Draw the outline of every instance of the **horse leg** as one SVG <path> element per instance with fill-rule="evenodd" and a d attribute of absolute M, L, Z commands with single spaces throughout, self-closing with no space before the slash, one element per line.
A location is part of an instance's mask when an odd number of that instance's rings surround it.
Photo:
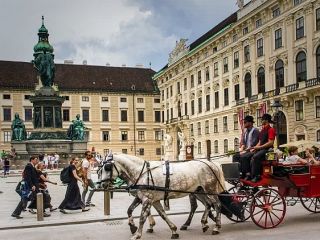
<path fill-rule="evenodd" d="M 139 228 L 138 229 L 130 240 L 133 240 L 140 239 L 142 235 L 143 226 L 147 218 L 150 213 L 151 203 L 150 199 L 146 198 L 143 200 L 142 201 L 142 208 L 140 218 L 139 224 Z"/>
<path fill-rule="evenodd" d="M 190 194 L 189 197 L 190 204 L 191 208 L 189 214 L 189 215 L 186 222 L 180 227 L 180 230 L 187 230 L 187 229 L 190 225 L 195 212 L 197 208 L 198 207 L 196 198 L 194 194 Z"/>
<path fill-rule="evenodd" d="M 138 229 L 135 225 L 134 220 L 132 214 L 135 208 L 140 204 L 141 204 L 141 200 L 137 197 L 136 196 L 133 202 L 132 202 L 127 211 L 128 219 L 128 224 L 130 228 L 131 233 L 134 234 L 137 230 Z"/>
<path fill-rule="evenodd" d="M 208 220 L 207 220 L 209 215 L 213 216 L 212 215 L 211 210 L 211 205 L 206 198 L 205 195 L 201 194 L 197 194 L 196 197 L 205 207 L 205 210 L 202 216 L 201 221 L 202 227 L 202 231 L 205 232 L 209 229 Z"/>
<path fill-rule="evenodd" d="M 175 231 L 177 231 L 177 227 L 168 219 L 167 215 L 164 210 L 160 202 L 161 201 L 152 202 L 154 207 L 157 211 L 163 220 L 165 220 L 172 232 L 171 240 L 172 239 L 177 239 L 179 238 L 179 234 Z"/>
<path fill-rule="evenodd" d="M 154 219 L 151 213 L 151 210 L 150 213 L 148 217 L 149 225 L 149 229 L 147 229 L 147 233 L 153 233 L 153 228 L 155 225 L 156 224 Z"/>
<path fill-rule="evenodd" d="M 213 196 L 211 199 L 209 196 L 209 198 L 211 201 L 212 205 L 216 211 L 216 212 L 217 217 L 216 215 L 215 225 L 213 226 L 212 235 L 214 235 L 219 234 L 219 230 L 221 227 L 221 206 L 220 202 L 218 198 L 218 196 Z"/>

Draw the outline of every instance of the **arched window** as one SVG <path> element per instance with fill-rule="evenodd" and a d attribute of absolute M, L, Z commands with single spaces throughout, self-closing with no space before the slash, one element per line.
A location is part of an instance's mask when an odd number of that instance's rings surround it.
<path fill-rule="evenodd" d="M 306 80 L 307 78 L 307 67 L 306 56 L 305 52 L 301 51 L 302 52 L 299 52 L 296 58 L 296 78 L 297 82 L 301 82 Z"/>
<path fill-rule="evenodd" d="M 227 153 L 228 151 L 228 140 L 226 139 L 224 139 L 224 153 Z"/>
<path fill-rule="evenodd" d="M 317 49 L 316 54 L 316 65 L 317 73 L 317 77 L 320 78 L 320 45 Z"/>
<path fill-rule="evenodd" d="M 258 82 L 258 93 L 264 93 L 265 91 L 265 71 L 263 67 L 260 67 L 258 70 L 257 74 Z"/>
<path fill-rule="evenodd" d="M 317 141 L 318 142 L 320 142 L 320 130 L 317 130 L 317 135 L 316 133 Z"/>
<path fill-rule="evenodd" d="M 234 151 L 237 151 L 235 152 L 239 151 L 239 146 L 240 148 L 239 142 L 239 138 L 235 138 L 234 141 Z"/>
<path fill-rule="evenodd" d="M 244 83 L 245 81 L 245 97 L 251 97 L 252 93 L 251 82 L 251 75 L 252 74 L 248 73 L 245 76 Z"/>
<path fill-rule="evenodd" d="M 214 143 L 214 153 L 219 153 L 218 146 L 218 140 L 215 140 Z"/>
<path fill-rule="evenodd" d="M 276 89 L 283 87 L 284 87 L 284 65 L 282 60 L 278 60 L 275 65 L 275 71 L 276 85 Z"/>

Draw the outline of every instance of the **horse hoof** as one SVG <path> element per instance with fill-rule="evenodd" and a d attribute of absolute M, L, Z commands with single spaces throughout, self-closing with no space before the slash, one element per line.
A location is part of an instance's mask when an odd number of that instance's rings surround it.
<path fill-rule="evenodd" d="M 129 224 L 131 233 L 134 234 L 137 230 L 138 229 L 135 225 Z"/>
<path fill-rule="evenodd" d="M 205 233 L 209 228 L 209 226 L 206 226 L 202 228 L 203 233 Z"/>
<path fill-rule="evenodd" d="M 147 231 L 145 232 L 149 233 L 153 233 L 155 231 L 152 229 L 147 229 Z"/>
<path fill-rule="evenodd" d="M 172 234 L 171 239 L 179 239 L 179 234 L 175 233 L 176 234 Z"/>
<path fill-rule="evenodd" d="M 182 225 L 180 228 L 180 230 L 185 231 L 189 228 L 188 227 L 187 225 Z"/>
<path fill-rule="evenodd" d="M 212 235 L 217 235 L 221 232 L 218 231 L 212 231 Z"/>

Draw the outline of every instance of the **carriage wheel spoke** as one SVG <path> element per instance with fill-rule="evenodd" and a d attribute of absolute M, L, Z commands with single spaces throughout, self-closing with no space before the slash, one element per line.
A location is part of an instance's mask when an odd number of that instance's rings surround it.
<path fill-rule="evenodd" d="M 275 211 L 279 211 L 283 212 L 285 210 L 281 209 L 278 209 L 274 208 L 271 210 Z"/>
<path fill-rule="evenodd" d="M 265 228 L 267 228 L 267 219 L 268 215 L 266 211 L 265 213 Z"/>
<path fill-rule="evenodd" d="M 255 216 L 259 214 L 264 211 L 263 209 L 261 210 L 260 211 L 253 214 L 252 216 Z"/>
<path fill-rule="evenodd" d="M 264 211 L 260 218 L 257 222 L 260 223 L 260 222 L 265 214 L 267 213 Z"/>
<path fill-rule="evenodd" d="M 257 200 L 263 205 L 265 205 L 264 201 L 263 203 L 259 198 L 254 199 Z M 258 205 L 257 204 L 257 206 L 258 206 Z"/>
<path fill-rule="evenodd" d="M 276 226 L 275 225 L 274 223 L 271 215 L 269 211 L 268 214 L 272 224 L 272 226 Z"/>
<path fill-rule="evenodd" d="M 271 212 L 271 214 L 275 216 L 278 220 L 281 220 L 275 213 Z"/>
<path fill-rule="evenodd" d="M 311 199 L 311 203 L 309 204 L 308 208 L 310 208 L 312 204 L 313 206 L 314 202 L 314 199 Z"/>

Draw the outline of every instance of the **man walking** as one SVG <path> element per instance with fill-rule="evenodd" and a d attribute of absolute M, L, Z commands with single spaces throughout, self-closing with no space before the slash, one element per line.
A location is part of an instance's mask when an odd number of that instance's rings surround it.
<path fill-rule="evenodd" d="M 95 186 L 91 178 L 91 165 L 96 161 L 93 156 L 91 151 L 86 151 L 85 153 L 85 157 L 82 162 L 82 164 L 83 174 L 85 179 L 84 188 L 82 194 L 82 200 L 84 204 L 88 207 L 93 206 L 91 207 L 95 206 L 95 205 L 91 203 L 91 199 L 94 193 Z M 88 187 L 92 188 L 91 189 L 88 197 L 87 200 L 85 198 L 88 191 Z"/>
<path fill-rule="evenodd" d="M 30 196 L 31 196 L 37 192 L 39 188 L 39 182 L 36 171 L 35 166 L 38 162 L 38 158 L 36 156 L 32 156 L 31 158 L 30 156 L 30 161 L 25 167 L 23 173 L 23 180 L 24 188 L 23 190 L 24 194 L 21 194 L 21 199 L 19 203 L 14 211 L 11 216 L 19 219 L 23 218 L 20 215 L 23 209 L 25 209 L 27 205 L 28 201 L 31 201 Z"/>
<path fill-rule="evenodd" d="M 241 140 L 241 145 L 239 149 L 239 153 L 235 154 L 233 157 L 233 162 L 238 162 L 240 163 L 240 167 L 241 177 L 247 179 L 245 180 L 249 180 L 250 176 L 250 163 L 251 157 L 255 154 L 251 152 L 250 153 L 250 148 L 258 144 L 259 138 L 258 140 L 259 134 L 259 130 L 253 126 L 254 122 L 254 118 L 252 116 L 248 115 L 243 119 L 244 121 L 245 132 L 244 133 Z"/>

